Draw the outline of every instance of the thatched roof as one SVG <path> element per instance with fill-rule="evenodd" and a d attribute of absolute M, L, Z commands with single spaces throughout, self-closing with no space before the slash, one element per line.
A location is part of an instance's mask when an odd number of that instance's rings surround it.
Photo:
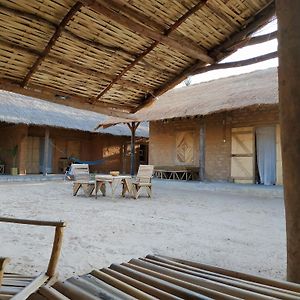
<path fill-rule="evenodd" d="M 218 112 L 232 110 L 257 105 L 273 105 L 278 103 L 278 89 L 277 68 L 269 68 L 271 69 L 262 70 L 201 83 L 185 87 L 177 88 L 170 91 L 159 97 L 151 107 L 140 110 L 138 113 L 132 115 L 127 119 L 112 117 L 108 118 L 105 122 L 101 123 L 105 127 L 120 123 L 127 123 L 131 121 L 150 121 L 175 118 L 194 116 L 202 116 Z"/>
<path fill-rule="evenodd" d="M 275 14 L 275 0 L 233 0 L 229 1 L 219 0 L 187 0 L 181 1 L 167 0 L 161 1 L 151 0 L 0 0 L 0 88 L 72 106 L 95 111 L 109 112 L 117 114 L 117 110 L 133 112 L 138 110 L 160 95 L 173 87 L 190 74 L 210 64 L 214 64 L 233 52 L 247 41 L 256 30 L 266 24 Z"/>
<path fill-rule="evenodd" d="M 100 122 L 105 120 L 107 116 L 101 114 L 69 107 L 17 94 L 5 91 L 0 91 L 0 122 L 19 124 L 57 127 L 91 132 L 95 132 L 95 128 Z M 97 130 L 97 132 L 105 133 L 115 135 L 132 135 L 128 127 L 120 125 L 112 128 Z M 137 130 L 137 136 L 148 137 L 148 128 L 147 124 L 141 124 Z"/>

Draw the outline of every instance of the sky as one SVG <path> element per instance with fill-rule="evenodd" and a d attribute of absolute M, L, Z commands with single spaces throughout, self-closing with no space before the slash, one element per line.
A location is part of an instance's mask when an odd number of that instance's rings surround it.
<path fill-rule="evenodd" d="M 278 58 L 273 59 L 251 65 L 247 66 L 227 69 L 210 71 L 199 75 L 191 76 L 191 84 L 208 81 L 220 78 L 251 72 L 256 70 L 269 68 L 278 66 Z M 263 43 L 256 45 L 241 48 L 233 54 L 229 56 L 221 62 L 227 62 L 243 60 L 276 51 L 277 49 L 277 39 L 273 39 L 273 40 Z M 253 36 L 263 35 L 277 30 L 277 20 L 273 20 L 263 28 L 256 32 Z M 184 82 L 177 86 L 179 87 L 184 86 Z"/>

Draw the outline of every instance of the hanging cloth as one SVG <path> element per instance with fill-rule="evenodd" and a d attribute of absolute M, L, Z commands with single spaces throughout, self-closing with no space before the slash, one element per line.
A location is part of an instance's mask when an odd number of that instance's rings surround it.
<path fill-rule="evenodd" d="M 275 127 L 272 126 L 268 127 L 260 127 L 256 129 L 256 140 L 257 156 L 257 160 L 258 170 L 260 178 L 260 182 L 265 185 L 274 185 L 276 181 L 276 140 Z"/>

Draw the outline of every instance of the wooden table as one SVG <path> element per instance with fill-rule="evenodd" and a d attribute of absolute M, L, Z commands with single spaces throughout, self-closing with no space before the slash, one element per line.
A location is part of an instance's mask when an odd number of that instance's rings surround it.
<path fill-rule="evenodd" d="M 95 196 L 97 199 L 99 188 L 104 197 L 106 194 L 106 183 L 107 183 L 111 186 L 112 197 L 114 197 L 116 189 L 117 189 L 120 184 L 122 184 L 122 196 L 124 197 L 126 193 L 127 192 L 131 193 L 132 189 L 132 177 L 127 175 L 111 176 L 113 175 L 96 175 L 95 178 Z"/>

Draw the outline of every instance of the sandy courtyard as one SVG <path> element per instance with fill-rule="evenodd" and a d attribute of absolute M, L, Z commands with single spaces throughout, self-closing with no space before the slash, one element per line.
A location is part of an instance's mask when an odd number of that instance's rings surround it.
<path fill-rule="evenodd" d="M 85 198 L 81 193 L 76 197 L 72 196 L 72 183 L 62 182 L 0 183 L 0 208 L 1 216 L 51 220 L 65 220 L 69 224 L 66 229 L 59 271 L 62 278 L 87 272 L 94 268 L 107 266 L 113 262 L 120 262 L 148 254 L 156 253 L 188 259 L 241 271 L 280 279 L 284 279 L 286 258 L 285 253 L 285 228 L 283 198 L 279 197 L 259 197 L 248 194 L 233 194 L 229 192 L 204 191 L 197 183 L 155 181 L 153 199 L 141 198 L 137 201 L 129 198 L 117 198 L 113 200 L 109 197 Z M 26 270 L 32 273 L 45 270 L 50 253 L 53 235 L 53 228 L 16 225 L 1 223 L 1 233 L 0 238 L 1 256 L 12 256 L 10 270 L 22 272 Z"/>

